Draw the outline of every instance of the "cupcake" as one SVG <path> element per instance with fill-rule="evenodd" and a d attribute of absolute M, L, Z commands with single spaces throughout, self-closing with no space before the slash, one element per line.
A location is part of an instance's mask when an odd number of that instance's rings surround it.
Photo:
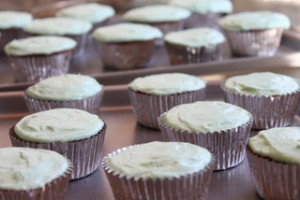
<path fill-rule="evenodd" d="M 22 27 L 28 24 L 32 21 L 32 16 L 31 14 L 26 12 L 10 11 L 0 11 L 0 52 L 3 52 L 4 49 L 3 49 L 6 44 L 12 40 L 20 37 L 22 32 Z"/>
<path fill-rule="evenodd" d="M 176 142 L 152 142 L 148 143 L 120 149 L 109 154 L 104 158 L 102 164 L 113 191 L 114 196 L 118 200 L 134 200 L 141 199 L 145 200 L 158 199 L 197 199 L 204 200 L 206 199 L 213 168 L 214 160 L 210 152 L 205 149 L 192 144 Z"/>
<path fill-rule="evenodd" d="M 100 166 L 101 154 L 106 128 L 106 126 L 102 120 L 97 116 L 81 110 L 65 108 L 54 109 L 29 115 L 23 118 L 14 126 L 9 131 L 11 141 L 13 146 L 20 147 L 27 147 L 41 149 L 47 149 L 55 151 L 67 157 L 72 163 L 74 168 L 71 175 L 71 179 L 75 179 L 84 177 L 94 172 Z"/>
<path fill-rule="evenodd" d="M 245 12 L 229 15 L 225 17 L 220 19 L 219 23 L 226 35 L 230 45 L 233 53 L 240 56 L 271 56 L 275 54 L 280 44 L 281 39 L 282 35 L 284 29 L 290 29 L 290 21 L 288 17 L 282 14 L 268 11 L 257 11 L 255 12 Z"/>
<path fill-rule="evenodd" d="M 191 29 L 175 32 L 170 33 L 165 36 L 165 44 L 169 57 L 170 63 L 173 65 L 183 64 L 198 63 L 218 60 L 222 59 L 222 47 L 225 41 L 225 37 L 219 32 L 209 28 L 194 28 L 196 29 Z"/>
<path fill-rule="evenodd" d="M 159 129 L 159 127 L 157 119 L 160 115 L 176 105 L 187 103 L 190 103 L 204 99 L 205 93 L 206 82 L 197 77 L 190 75 L 179 73 L 167 73 L 165 74 L 151 75 L 134 79 L 128 86 L 130 100 L 133 107 L 133 110 L 138 122 L 143 125 L 147 127 Z"/>
<path fill-rule="evenodd" d="M 76 41 L 69 38 L 53 36 L 37 36 L 18 40 L 14 40 L 8 43 L 5 47 L 5 52 L 8 58 L 14 76 L 15 82 L 38 81 L 50 77 L 64 74 L 68 71 L 70 62 L 74 49 L 76 46 Z"/>
<path fill-rule="evenodd" d="M 67 74 L 67 75 L 52 77 L 39 82 L 27 88 L 24 95 L 27 107 L 30 113 L 33 113 L 46 110 L 57 108 L 75 108 L 87 111 L 94 114 L 98 114 L 101 103 L 102 95 L 104 90 L 102 85 L 97 82 L 94 78 L 87 76 L 83 75 Z"/>
<path fill-rule="evenodd" d="M 280 128 L 274 128 L 267 130 L 260 131 L 256 136 L 250 138 L 247 154 L 249 160 L 250 170 L 252 173 L 256 187 L 257 193 L 264 199 L 273 199 L 296 200 L 300 199 L 300 189 L 299 185 L 300 171 L 300 127 L 282 127 Z"/>
<path fill-rule="evenodd" d="M 103 27 L 99 28 L 94 31 L 93 35 L 96 41 L 102 44 L 99 46 L 101 59 L 105 67 L 118 70 L 127 70 L 131 69 L 144 67 L 148 62 L 151 58 L 155 45 L 155 39 L 162 37 L 162 33 L 156 28 L 151 26 L 139 24 L 129 23 L 123 23 L 119 24 Z"/>
<path fill-rule="evenodd" d="M 72 167 L 66 158 L 55 152 L 47 150 L 26 148 L 6 147 L 8 148 L 0 148 L 0 197 L 4 200 L 14 199 L 23 200 L 44 200 L 63 199 L 68 187 Z"/>
<path fill-rule="evenodd" d="M 104 22 L 115 15 L 115 10 L 110 6 L 100 4 L 96 3 L 86 3 L 84 4 L 80 4 L 73 6 L 68 7 L 60 10 L 56 13 L 56 16 L 61 17 L 77 18 L 80 19 L 88 21 L 93 24 L 93 27 L 96 28 L 106 23 Z"/>
<path fill-rule="evenodd" d="M 49 35 L 62 36 L 69 37 L 73 39 L 77 42 L 77 46 L 75 50 L 75 55 L 80 55 L 85 51 L 85 47 L 87 42 L 88 34 L 92 27 L 91 23 L 85 20 L 76 19 L 59 17 L 55 18 L 34 19 L 29 25 L 25 26 L 23 30 L 27 33 L 31 35 Z"/>
<path fill-rule="evenodd" d="M 252 128 L 257 129 L 268 129 L 274 127 L 288 126 L 292 123 L 299 103 L 300 96 L 299 83 L 294 79 L 284 75 L 267 72 L 262 72 L 260 73 L 253 73 L 245 75 L 237 76 L 232 77 L 226 80 L 222 87 L 224 93 L 225 101 L 242 107 L 252 113 L 254 117 L 254 122 Z"/>
<path fill-rule="evenodd" d="M 216 101 L 201 101 L 193 103 L 179 105 L 174 107 L 159 117 L 159 123 L 163 136 L 166 141 L 176 141 L 187 142 L 201 146 L 208 149 L 216 158 L 216 165 L 214 170 L 224 170 L 236 166 L 243 161 L 246 145 L 250 132 L 253 119 L 250 113 L 242 108 L 227 103 Z"/>

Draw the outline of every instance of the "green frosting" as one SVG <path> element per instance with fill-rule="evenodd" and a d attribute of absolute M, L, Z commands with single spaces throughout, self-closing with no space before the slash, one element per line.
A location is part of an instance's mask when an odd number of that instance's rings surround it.
<path fill-rule="evenodd" d="M 88 138 L 93 136 L 97 134 L 103 128 L 104 124 L 102 120 L 98 116 L 87 112 L 82 110 L 65 108 L 59 109 L 54 109 L 36 113 L 27 116 L 23 118 L 16 124 L 14 128 L 16 135 L 24 140 L 32 142 L 44 143 L 53 142 L 63 142 L 74 141 Z"/>
<path fill-rule="evenodd" d="M 297 81 L 290 77 L 284 75 L 267 72 L 262 72 L 260 73 L 253 73 L 245 75 L 237 76 L 232 77 L 226 80 L 225 85 L 226 89 L 232 92 L 246 95 L 259 96 L 283 95 L 295 92 L 299 89 L 299 85 Z"/>
<path fill-rule="evenodd" d="M 68 161 L 61 155 L 53 151 L 40 149 L 23 148 L 13 147 L 9 147 L 7 148 L 0 148 L 0 189 L 15 190 L 28 190 L 32 189 L 43 188 L 46 184 L 59 177 L 65 174 L 69 167 Z"/>
<path fill-rule="evenodd" d="M 28 24 L 32 21 L 32 16 L 31 14 L 26 12 L 10 11 L 0 11 L 0 29 L 18 28 L 22 28 L 24 26 Z"/>
<path fill-rule="evenodd" d="M 71 18 L 56 17 L 58 18 L 51 18 L 37 19 L 33 20 L 30 24 L 24 27 L 24 31 L 32 34 L 49 35 L 80 35 L 88 33 L 91 29 L 92 25 L 89 21 Z"/>
<path fill-rule="evenodd" d="M 122 150 L 122 151 L 108 159 L 108 167 L 114 172 L 121 176 L 125 176 L 129 178 L 140 179 L 151 179 L 149 178 L 158 179 L 179 177 L 203 170 L 210 164 L 212 158 L 211 153 L 204 148 L 189 143 L 173 142 L 151 142 L 149 143 L 143 144 Z"/>
<path fill-rule="evenodd" d="M 22 39 L 14 40 L 8 43 L 5 47 L 5 53 L 8 55 L 18 56 L 35 55 L 47 55 L 63 51 L 70 50 L 74 48 L 75 48 L 77 43 L 72 39 L 64 37 L 50 36 L 37 36 L 35 37 L 30 37 Z"/>
<path fill-rule="evenodd" d="M 283 127 L 279 128 L 274 128 L 267 130 L 260 131 L 256 136 L 250 138 L 249 142 L 249 146 L 252 151 L 257 154 L 262 156 L 267 157 L 280 162 L 291 164 L 300 164 L 300 127 Z"/>
<path fill-rule="evenodd" d="M 141 41 L 147 41 L 162 37 L 162 35 L 161 31 L 157 28 L 148 25 L 129 23 L 122 23 L 120 24 L 112 25 L 104 27 L 99 28 L 94 31 L 93 36 L 95 39 L 101 42 L 105 42 L 109 43 L 120 42 Z"/>
<path fill-rule="evenodd" d="M 111 6 L 103 5 L 96 3 L 88 3 L 84 4 L 81 4 L 65 8 L 59 11 L 58 11 L 56 15 L 60 17 L 68 17 L 81 19 L 86 20 L 92 23 L 98 23 L 103 21 L 115 15 L 115 11 Z"/>
<path fill-rule="evenodd" d="M 207 46 L 219 44 L 224 42 L 225 41 L 225 37 L 219 32 L 209 28 L 194 28 L 196 29 L 191 29 L 175 32 L 170 33 L 165 36 L 165 40 L 166 42 L 185 46 L 192 47 L 205 47 Z"/>
<path fill-rule="evenodd" d="M 226 30 L 231 31 L 239 31 L 258 30 L 271 29 L 276 28 L 289 29 L 290 27 L 290 21 L 288 17 L 280 13 L 277 13 L 269 11 L 257 11 L 255 12 L 245 12 L 229 15 L 220 19 L 219 22 L 220 26 Z"/>
<path fill-rule="evenodd" d="M 129 21 L 140 22 L 160 22 L 177 21 L 186 19 L 190 17 L 191 13 L 190 11 L 185 9 L 169 5 L 149 5 L 151 6 L 146 6 L 132 9 L 126 12 L 123 16 L 124 19 Z"/>
<path fill-rule="evenodd" d="M 137 91 L 149 94 L 156 95 L 166 95 L 179 93 L 193 91 L 201 89 L 205 87 L 206 83 L 202 80 L 194 76 L 189 75 L 180 73 L 167 73 L 165 74 L 151 75 L 140 78 L 137 78 L 129 84 L 129 88 L 135 91 Z"/>
<path fill-rule="evenodd" d="M 231 129 L 236 128 L 245 124 L 251 119 L 251 114 L 247 111 L 237 106 L 230 104 L 222 102 L 216 101 L 199 101 L 194 103 L 188 104 L 184 104 L 176 106 L 166 112 L 162 119 L 165 124 L 169 127 L 173 128 L 177 130 L 193 132 L 200 133 L 210 133 L 223 131 Z"/>
<path fill-rule="evenodd" d="M 28 88 L 25 92 L 28 96 L 35 99 L 48 100 L 62 101 L 67 100 L 78 100 L 90 97 L 95 95 L 103 90 L 103 86 L 98 83 L 94 78 L 87 76 L 83 75 L 67 74 L 67 75 L 51 77 L 41 81 L 34 85 Z"/>

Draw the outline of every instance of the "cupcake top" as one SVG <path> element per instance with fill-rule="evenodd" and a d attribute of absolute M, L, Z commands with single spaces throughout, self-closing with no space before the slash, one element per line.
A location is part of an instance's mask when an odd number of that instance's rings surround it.
<path fill-rule="evenodd" d="M 112 25 L 99 28 L 94 31 L 93 36 L 95 39 L 101 42 L 105 42 L 109 43 L 120 42 L 141 41 L 147 41 L 162 37 L 162 35 L 161 31 L 157 28 L 148 25 L 129 23 L 122 23 L 120 24 Z"/>
<path fill-rule="evenodd" d="M 285 95 L 299 90 L 299 83 L 294 79 L 290 77 L 284 75 L 267 72 L 263 72 L 259 73 L 251 73 L 246 75 L 236 76 L 230 78 L 225 81 L 224 87 L 228 90 L 232 92 L 246 95 L 259 96 Z"/>
<path fill-rule="evenodd" d="M 74 48 L 78 44 L 72 39 L 64 37 L 50 36 L 37 36 L 35 37 L 30 37 L 22 39 L 14 40 L 10 42 L 6 45 L 4 49 L 6 54 L 9 55 L 17 56 L 36 55 L 41 55 L 39 54 L 47 55 L 67 50 L 70 50 Z"/>
<path fill-rule="evenodd" d="M 69 18 L 62 18 L 58 17 L 56 18 L 51 18 L 37 19 L 33 20 L 30 24 L 24 27 L 24 31 L 32 34 L 51 35 L 80 35 L 88 33 L 91 29 L 93 25 L 89 22 L 84 20 Z"/>
<path fill-rule="evenodd" d="M 227 16 L 220 19 L 219 22 L 220 26 L 226 30 L 231 31 L 241 31 L 256 30 L 260 30 L 278 28 L 289 29 L 290 27 L 290 21 L 288 17 L 280 13 L 273 12 L 269 11 L 258 11 L 254 12 L 243 12 L 230 15 Z"/>
<path fill-rule="evenodd" d="M 233 8 L 232 4 L 230 0 L 183 0 L 172 0 L 168 3 L 175 6 L 183 7 L 193 12 L 202 14 L 213 13 L 231 13 Z"/>
<path fill-rule="evenodd" d="M 48 78 L 43 80 L 28 88 L 25 92 L 28 96 L 35 99 L 48 100 L 62 101 L 67 100 L 78 100 L 90 97 L 95 95 L 103 90 L 103 86 L 97 82 L 94 78 L 84 75 L 66 74 L 68 75 L 57 76 Z"/>
<path fill-rule="evenodd" d="M 104 123 L 97 115 L 91 114 L 85 111 L 76 109 L 64 108 L 54 109 L 40 112 L 29 115 L 23 118 L 15 125 L 14 130 L 17 136 L 26 141 L 42 143 L 57 142 L 63 142 L 74 141 L 88 138 L 93 136 L 97 134 L 104 127 Z"/>
<path fill-rule="evenodd" d="M 0 29 L 18 28 L 22 28 L 24 26 L 28 24 L 32 21 L 32 16 L 31 14 L 26 12 L 10 11 L 0 11 Z"/>
<path fill-rule="evenodd" d="M 149 5 L 151 6 L 146 6 L 132 9 L 126 12 L 123 16 L 124 19 L 129 21 L 142 22 L 150 22 L 148 23 L 157 22 L 163 22 L 178 21 L 186 19 L 191 16 L 191 12 L 185 9 L 169 5 Z"/>
<path fill-rule="evenodd" d="M 279 128 L 274 128 L 266 130 L 261 131 L 254 137 L 250 138 L 249 142 L 249 146 L 252 151 L 257 154 L 266 157 L 273 159 L 273 160 L 291 164 L 300 164 L 300 127 L 283 127 Z"/>
<path fill-rule="evenodd" d="M 165 41 L 169 43 L 186 46 L 191 47 L 204 47 L 217 44 L 222 43 L 225 41 L 225 37 L 219 32 L 215 30 L 208 28 L 194 28 L 196 29 L 191 29 L 175 32 L 170 33 L 165 36 Z"/>
<path fill-rule="evenodd" d="M 149 94 L 156 95 L 167 95 L 185 92 L 193 91 L 201 89 L 205 87 L 206 86 L 206 82 L 197 77 L 190 75 L 179 73 L 167 73 L 165 74 L 151 75 L 143 77 L 137 78 L 130 83 L 128 87 L 132 90 Z"/>
<path fill-rule="evenodd" d="M 0 148 L 0 188 L 10 190 L 26 190 L 39 188 L 43 187 L 48 183 L 57 178 L 65 174 L 69 167 L 69 163 L 63 156 L 53 151 L 48 150 L 27 148 L 12 147 Z"/>
<path fill-rule="evenodd" d="M 210 163 L 212 159 L 211 153 L 204 148 L 192 144 L 179 142 L 151 142 L 127 148 L 119 152 L 108 158 L 107 166 L 114 172 L 119 174 L 120 176 L 124 176 L 136 179 L 167 178 L 176 178 L 204 170 Z"/>
<path fill-rule="evenodd" d="M 234 105 L 222 102 L 216 101 L 199 101 L 197 102 L 188 104 L 184 104 L 176 106 L 166 112 L 162 119 L 165 124 L 170 127 L 177 130 L 193 132 L 200 133 L 210 133 L 228 130 L 241 126 L 247 123 L 252 117 L 250 113 L 242 108 Z"/>
<path fill-rule="evenodd" d="M 81 19 L 86 20 L 92 23 L 98 23 L 103 21 L 115 15 L 115 11 L 111 6 L 103 5 L 96 3 L 88 3 L 84 4 L 81 4 L 69 7 L 62 9 L 56 13 L 57 16 L 62 17 L 68 17 Z"/>

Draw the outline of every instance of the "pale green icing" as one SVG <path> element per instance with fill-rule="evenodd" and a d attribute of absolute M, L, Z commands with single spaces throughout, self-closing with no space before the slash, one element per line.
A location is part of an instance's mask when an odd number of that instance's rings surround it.
<path fill-rule="evenodd" d="M 88 33 L 91 29 L 93 25 L 89 22 L 84 20 L 69 18 L 58 17 L 56 18 L 51 18 L 37 19 L 33 20 L 30 24 L 24 27 L 24 31 L 30 33 L 34 34 L 49 35 L 80 35 Z"/>
<path fill-rule="evenodd" d="M 124 20 L 139 22 L 158 22 L 177 21 L 186 19 L 191 16 L 191 12 L 188 10 L 181 8 L 169 5 L 151 5 L 142 7 L 138 8 L 135 8 L 128 11 L 123 15 Z"/>
<path fill-rule="evenodd" d="M 263 156 L 270 158 L 274 160 L 286 163 L 296 164 L 300 164 L 300 127 L 282 127 L 280 128 L 274 128 L 266 130 L 261 131 L 254 137 L 250 138 L 249 142 L 249 146 L 252 151 L 257 154 Z"/>
<path fill-rule="evenodd" d="M 162 35 L 161 31 L 157 28 L 148 25 L 129 23 L 122 23 L 120 24 L 112 25 L 104 27 L 99 28 L 94 31 L 93 36 L 95 39 L 101 42 L 121 42 L 140 41 L 147 41 L 162 37 Z"/>
<path fill-rule="evenodd" d="M 233 6 L 230 0 L 172 0 L 168 3 L 175 6 L 177 6 L 182 7 L 190 10 L 193 12 L 202 14 L 213 13 L 231 13 L 233 9 Z"/>
<path fill-rule="evenodd" d="M 77 42 L 72 39 L 64 37 L 50 36 L 37 36 L 35 37 L 30 37 L 22 39 L 14 40 L 8 43 L 5 47 L 5 53 L 9 55 L 20 56 L 31 55 L 44 54 L 48 55 L 50 54 L 72 49 L 76 47 Z"/>
<path fill-rule="evenodd" d="M 26 90 L 26 94 L 30 97 L 35 99 L 48 100 L 62 101 L 67 100 L 77 100 L 87 98 L 95 95 L 103 90 L 103 86 L 97 82 L 94 78 L 87 76 L 83 75 L 67 74 L 67 75 L 51 77 L 41 81 L 30 87 Z"/>
<path fill-rule="evenodd" d="M 40 149 L 23 148 L 15 147 L 9 147 L 5 148 L 0 148 L 0 189 L 15 190 L 27 190 L 32 189 L 43 188 L 46 184 L 59 177 L 65 174 L 69 167 L 68 161 L 61 155 L 53 151 Z"/>
<path fill-rule="evenodd" d="M 209 28 L 194 28 L 196 29 L 191 29 L 175 32 L 170 33 L 165 36 L 165 40 L 166 42 L 185 46 L 192 47 L 205 47 L 207 46 L 219 44 L 224 42 L 225 41 L 225 37 L 219 32 Z"/>
<path fill-rule="evenodd" d="M 299 90 L 299 85 L 297 81 L 290 77 L 284 75 L 267 72 L 263 72 L 259 73 L 253 73 L 245 75 L 237 76 L 232 77 L 226 80 L 225 84 L 225 88 L 235 93 L 244 94 L 244 95 L 261 96 L 282 95 L 291 93 Z"/>
<path fill-rule="evenodd" d="M 68 7 L 59 11 L 58 11 L 56 15 L 60 17 L 69 17 L 81 19 L 86 20 L 92 23 L 98 23 L 103 21 L 115 15 L 115 11 L 111 6 L 103 5 L 96 3 L 87 3 L 85 4 L 81 4 L 70 7 Z"/>
<path fill-rule="evenodd" d="M 206 86 L 206 82 L 197 77 L 185 74 L 179 73 L 168 73 L 166 74 L 150 75 L 148 76 L 137 78 L 129 84 L 129 88 L 135 91 L 137 91 L 149 94 L 156 95 L 166 95 L 179 93 L 198 90 L 203 88 Z"/>
<path fill-rule="evenodd" d="M 18 28 L 22 28 L 24 26 L 28 24 L 32 21 L 32 16 L 31 14 L 26 12 L 10 11 L 0 11 L 0 29 Z"/>
<path fill-rule="evenodd" d="M 14 129 L 17 136 L 27 141 L 34 142 L 42 143 L 55 142 L 63 142 L 74 141 L 88 138 L 93 136 L 97 134 L 103 128 L 104 124 L 102 120 L 98 116 L 79 109 L 62 108 L 58 109 L 54 109 L 36 113 L 27 116 L 23 118 L 16 124 Z"/>
<path fill-rule="evenodd" d="M 150 142 L 121 151 L 120 153 L 111 157 L 108 161 L 108 167 L 114 172 L 126 177 L 130 178 L 141 179 L 139 178 L 145 179 L 175 178 L 203 170 L 208 166 L 212 158 L 211 153 L 204 148 L 189 143 L 173 142 Z"/>
<path fill-rule="evenodd" d="M 216 101 L 198 101 L 198 102 L 176 106 L 166 112 L 162 120 L 169 127 L 179 130 L 200 133 L 208 133 L 217 132 L 234 128 L 241 126 L 247 123 L 251 118 L 251 114 L 247 111 L 237 106 L 230 104 L 222 102 Z"/>
<path fill-rule="evenodd" d="M 277 13 L 269 11 L 257 11 L 255 12 L 245 12 L 229 15 L 220 19 L 219 22 L 220 26 L 226 30 L 231 31 L 239 31 L 256 30 L 260 30 L 278 28 L 289 29 L 290 27 L 290 21 L 288 17 L 280 13 Z"/>

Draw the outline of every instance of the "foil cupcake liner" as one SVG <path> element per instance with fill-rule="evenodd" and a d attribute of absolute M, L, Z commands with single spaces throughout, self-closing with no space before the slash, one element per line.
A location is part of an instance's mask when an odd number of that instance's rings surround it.
<path fill-rule="evenodd" d="M 35 189 L 22 190 L 18 190 L 0 189 L 0 198 L 6 200 L 52 200 L 56 199 L 59 200 L 63 200 L 68 188 L 72 170 L 71 164 L 69 164 L 69 167 L 64 174 L 55 179 L 48 183 L 43 187 Z"/>
<path fill-rule="evenodd" d="M 25 93 L 24 96 L 24 100 L 25 98 L 26 105 L 30 113 L 34 113 L 47 110 L 58 108 L 74 108 L 84 110 L 93 114 L 99 114 L 99 110 L 100 108 L 103 95 L 103 90 L 95 95 L 87 98 L 76 100 L 64 100 L 60 101 L 50 100 L 46 100 L 36 99 L 32 98 Z"/>
<path fill-rule="evenodd" d="M 170 42 L 165 42 L 165 44 L 171 65 L 189 64 L 194 63 L 198 63 L 211 61 L 215 61 L 222 60 L 223 56 L 222 49 L 224 45 L 224 43 L 217 44 L 213 44 L 201 47 L 189 47 L 176 44 L 168 43 Z"/>
<path fill-rule="evenodd" d="M 280 44 L 281 39 L 283 31 L 283 29 L 269 29 L 265 30 L 245 31 L 228 31 L 224 30 L 224 32 L 230 45 L 233 54 L 241 56 L 273 56 L 276 52 Z"/>
<path fill-rule="evenodd" d="M 213 158 L 211 162 L 204 170 L 176 178 L 167 178 L 161 179 L 157 178 L 149 179 L 136 179 L 132 177 L 127 177 L 117 173 L 110 168 L 107 163 L 109 158 L 110 158 L 129 148 L 133 148 L 138 145 L 134 145 L 129 147 L 120 149 L 107 155 L 102 161 L 103 168 L 112 188 L 114 196 L 117 200 L 169 200 L 173 199 L 198 200 L 206 200 L 209 186 L 213 170 L 214 162 Z"/>
<path fill-rule="evenodd" d="M 73 52 L 73 56 L 76 58 L 84 54 L 86 50 L 87 43 L 89 34 L 87 33 L 88 34 L 76 35 L 65 35 L 65 36 L 70 38 L 76 41 L 77 42 L 77 46 L 75 48 Z"/>
<path fill-rule="evenodd" d="M 63 51 L 58 53 L 54 53 L 49 55 L 43 55 L 21 56 L 8 56 L 9 62 L 10 62 L 10 66 L 13 72 L 15 82 L 26 82 L 39 81 L 49 77 L 61 75 L 65 74 L 68 72 L 73 50 Z"/>
<path fill-rule="evenodd" d="M 118 70 L 127 70 L 144 67 L 150 60 L 154 49 L 154 39 L 149 41 L 130 42 L 116 43 L 104 43 L 100 44 L 100 54 L 103 64 L 107 68 Z"/>
<path fill-rule="evenodd" d="M 193 91 L 180 93 L 169 95 L 153 95 L 140 92 L 132 91 L 134 90 L 129 89 L 129 95 L 133 110 L 134 113 L 138 122 L 143 125 L 150 128 L 159 129 L 159 125 L 157 119 L 161 114 L 167 111 L 174 106 L 186 103 L 191 103 L 196 101 L 203 100 L 205 96 L 205 88 L 201 88 L 203 89 Z"/>
<path fill-rule="evenodd" d="M 20 37 L 22 32 L 21 29 L 14 28 L 11 28 L 7 29 L 0 29 L 0 52 L 3 53 L 4 51 L 4 49 L 5 45 L 11 41 Z"/>
<path fill-rule="evenodd" d="M 17 136 L 15 132 L 13 126 L 9 131 L 10 139 L 13 147 L 24 147 L 46 149 L 55 151 L 69 159 L 73 165 L 73 170 L 71 176 L 72 180 L 84 177 L 92 173 L 97 170 L 100 164 L 103 144 L 106 130 L 106 124 L 105 126 L 94 136 L 76 141 L 62 142 L 38 143 L 34 142 L 26 141 Z"/>
<path fill-rule="evenodd" d="M 225 88 L 224 84 L 222 84 L 221 87 L 224 93 L 224 97 L 226 102 L 239 106 L 247 110 L 253 114 L 254 120 L 252 128 L 255 129 L 267 129 L 275 127 L 280 127 L 287 126 L 293 123 L 294 118 L 300 99 L 300 90 L 292 93 L 283 95 L 263 96 L 254 96 L 239 94 L 230 91 Z"/>
<path fill-rule="evenodd" d="M 225 170 L 236 166 L 242 162 L 244 158 L 245 152 L 245 148 L 248 141 L 253 120 L 252 116 L 248 122 L 242 125 L 232 129 L 224 130 L 216 132 L 210 132 L 206 133 L 200 132 L 192 132 L 173 129 L 163 122 L 164 113 L 158 119 L 160 128 L 165 141 L 173 141 L 186 142 L 201 146 L 205 148 L 213 154 L 216 160 L 216 164 L 214 170 Z"/>
<path fill-rule="evenodd" d="M 263 199 L 294 200 L 300 200 L 300 187 L 299 183 L 300 175 L 300 164 L 289 164 L 278 162 L 268 158 L 260 156 L 251 151 L 249 147 L 247 149 L 247 155 L 249 162 L 250 170 L 253 176 L 256 187 L 257 192 Z"/>
<path fill-rule="evenodd" d="M 220 31 L 221 29 L 218 24 L 218 21 L 221 16 L 221 14 L 217 13 L 208 13 L 204 14 L 198 13 L 192 13 L 191 17 L 188 18 L 185 22 L 185 23 L 184 27 L 187 29 L 201 27 L 207 27 Z"/>

